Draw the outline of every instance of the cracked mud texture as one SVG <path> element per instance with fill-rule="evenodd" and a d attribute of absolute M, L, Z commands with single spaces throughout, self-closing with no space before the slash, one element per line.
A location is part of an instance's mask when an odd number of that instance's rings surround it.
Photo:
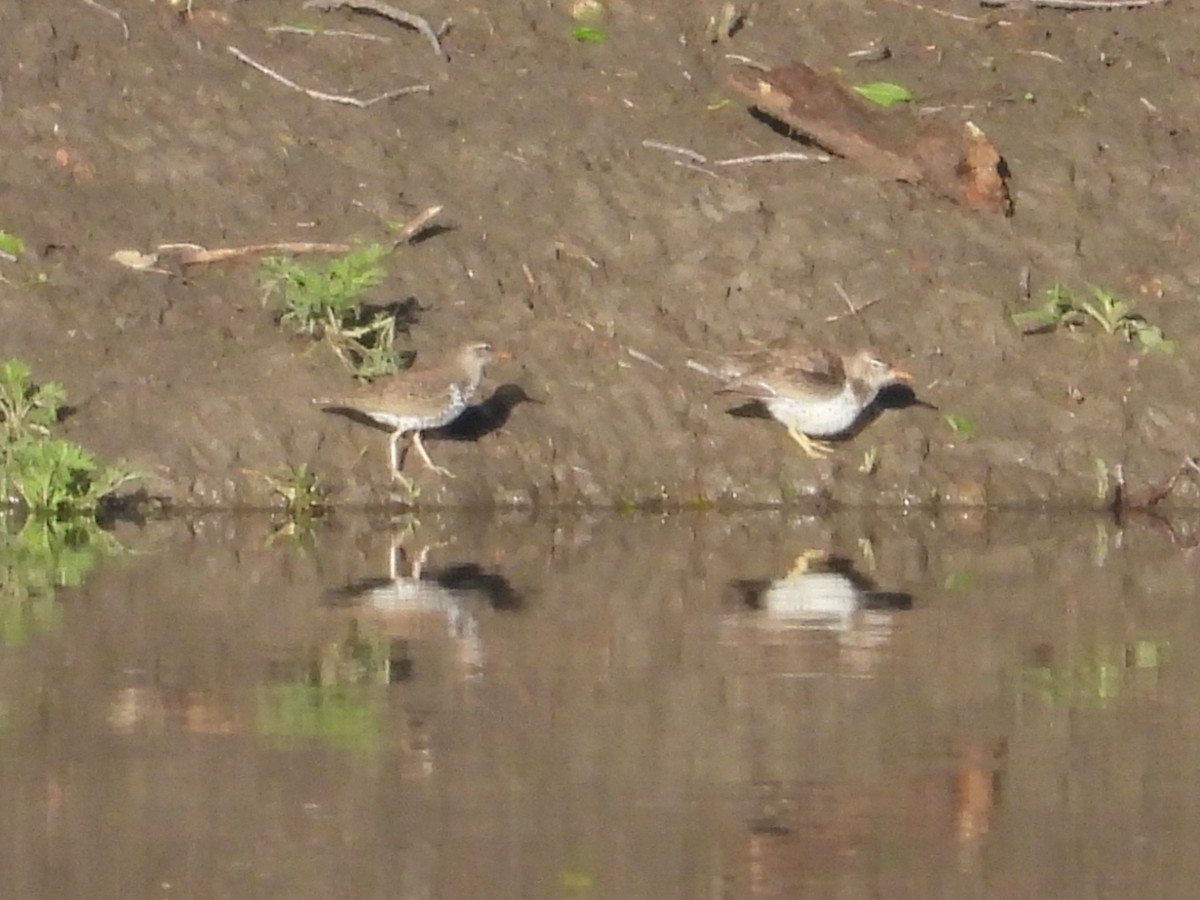
<path fill-rule="evenodd" d="M 566 2 L 400 3 L 409 12 L 454 22 L 442 61 L 420 35 L 372 15 L 303 11 L 300 1 L 195 2 L 191 21 L 165 2 L 108 3 L 129 26 L 75 0 L 0 3 L 1 227 L 28 242 L 21 260 L 0 263 L 0 356 L 26 359 L 39 379 L 64 382 L 75 410 L 63 432 L 105 458 L 122 457 L 148 474 L 147 491 L 185 505 L 257 505 L 275 500 L 263 475 L 303 462 L 320 473 L 337 503 L 387 502 L 386 435 L 314 409 L 309 398 L 348 388 L 351 377 L 326 347 L 281 332 L 261 298 L 253 264 L 194 269 L 181 278 L 127 270 L 108 259 L 114 251 L 185 241 L 216 248 L 279 240 L 386 241 L 388 223 L 443 203 L 442 231 L 396 252 L 370 302 L 416 301 L 417 316 L 398 344 L 425 354 L 482 337 L 514 355 L 489 369 L 482 394 L 513 384 L 531 396 L 478 440 L 426 440 L 432 457 L 459 477 L 439 480 L 409 460 L 424 502 L 463 505 L 832 501 L 853 504 L 1102 504 L 1119 465 L 1132 489 L 1162 483 L 1197 446 L 1197 367 L 1200 72 L 1195 41 L 1200 13 L 1183 2 L 1132 12 L 989 11 L 962 0 L 915 6 L 891 0 L 756 4 L 744 29 L 720 45 L 705 39 L 704 24 L 720 3 L 609 2 L 603 43 L 577 43 Z M 1007 160 L 1016 209 L 1011 218 L 969 212 L 905 184 L 879 182 L 842 161 L 689 168 L 643 139 L 679 144 L 713 159 L 804 148 L 752 116 L 727 83 L 731 52 L 773 66 L 800 59 L 852 82 L 893 81 L 913 90 L 928 115 L 980 125 Z M 776 422 L 728 415 L 730 404 L 684 364 L 689 354 L 781 339 L 873 350 L 911 372 L 923 406 L 887 410 L 822 463 L 804 457 Z M 1054 283 L 1116 290 L 1179 345 L 1175 355 L 1142 352 L 1095 330 L 1026 336 L 1010 320 Z M 231 56 L 230 44 L 305 86 L 366 96 L 422 82 L 432 90 L 361 109 L 315 100 L 269 79 Z M 388 43 L 267 32 L 267 27 L 302 22 L 377 33 Z M 891 58 L 864 64 L 847 55 L 877 40 L 889 46 Z M 1195 505 L 1200 493 L 1184 478 L 1170 502 Z M 869 310 L 851 317 L 835 285 Z M 955 434 L 945 416 L 969 420 L 973 435 Z M 564 241 L 596 262 L 555 250 Z"/>

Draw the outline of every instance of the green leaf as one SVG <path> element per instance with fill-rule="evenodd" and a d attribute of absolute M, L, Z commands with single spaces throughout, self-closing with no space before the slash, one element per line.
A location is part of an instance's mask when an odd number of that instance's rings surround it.
<path fill-rule="evenodd" d="M 21 238 L 6 231 L 0 229 L 0 251 L 14 256 L 18 256 L 24 252 L 25 246 Z"/>
<path fill-rule="evenodd" d="M 961 591 L 966 590 L 972 587 L 974 578 L 971 572 L 964 570 L 949 572 L 943 582 L 943 586 L 945 590 Z"/>
<path fill-rule="evenodd" d="M 950 413 L 943 416 L 947 424 L 956 435 L 968 438 L 974 435 L 974 427 L 972 422 L 965 417 L 957 414 Z"/>
<path fill-rule="evenodd" d="M 867 84 L 852 86 L 852 90 L 869 101 L 886 108 L 900 102 L 908 102 L 913 100 L 913 95 L 905 88 L 897 84 L 885 82 L 875 82 Z"/>
<path fill-rule="evenodd" d="M 588 43 L 598 43 L 607 40 L 607 33 L 602 29 L 590 26 L 576 26 L 571 29 L 571 35 L 576 41 Z"/>

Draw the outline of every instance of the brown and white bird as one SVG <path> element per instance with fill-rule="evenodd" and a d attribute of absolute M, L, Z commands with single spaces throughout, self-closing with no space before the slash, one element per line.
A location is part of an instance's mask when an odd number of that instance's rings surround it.
<path fill-rule="evenodd" d="M 775 419 L 787 427 L 789 434 L 810 458 L 819 459 L 833 451 L 829 444 L 812 438 L 837 436 L 851 429 L 883 388 L 911 379 L 909 374 L 877 359 L 866 349 L 843 357 L 823 349 L 802 351 L 777 349 L 763 349 L 725 357 L 710 365 L 689 359 L 688 366 L 726 382 L 716 393 L 729 393 L 760 401 Z"/>
<path fill-rule="evenodd" d="M 419 362 L 399 373 L 378 379 L 345 396 L 314 399 L 326 411 L 350 411 L 390 430 L 389 455 L 393 478 L 408 483 L 401 474 L 402 456 L 398 449 L 399 440 L 407 436 L 427 467 L 438 474 L 454 477 L 450 471 L 433 463 L 422 444 L 421 432 L 444 426 L 455 420 L 467 407 L 478 388 L 486 365 L 494 359 L 508 358 L 508 353 L 494 350 L 489 343 L 477 341 L 464 344 L 443 361 L 429 365 Z"/>

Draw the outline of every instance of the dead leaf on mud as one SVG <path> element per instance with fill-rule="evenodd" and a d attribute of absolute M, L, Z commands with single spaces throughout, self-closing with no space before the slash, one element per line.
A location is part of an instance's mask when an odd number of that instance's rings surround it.
<path fill-rule="evenodd" d="M 873 107 L 833 79 L 800 62 L 768 71 L 745 65 L 736 66 L 729 77 L 732 85 L 761 111 L 782 122 L 829 151 L 857 163 L 877 177 L 920 184 L 971 209 L 1011 214 L 1012 208 L 1002 157 L 981 129 L 968 121 L 961 130 L 938 122 L 922 126 L 913 114 Z"/>
<path fill-rule="evenodd" d="M 135 250 L 119 250 L 110 255 L 110 260 L 136 271 L 147 271 L 165 274 L 169 274 L 166 270 L 156 267 L 158 260 L 158 254 L 145 254 Z"/>

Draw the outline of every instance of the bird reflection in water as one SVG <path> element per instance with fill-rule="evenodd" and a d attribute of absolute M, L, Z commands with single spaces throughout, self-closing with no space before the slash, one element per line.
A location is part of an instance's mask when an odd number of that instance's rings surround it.
<path fill-rule="evenodd" d="M 794 675 L 832 673 L 868 675 L 897 627 L 896 614 L 912 608 L 912 594 L 882 590 L 868 577 L 858 572 L 850 560 L 817 550 L 801 552 L 786 575 L 773 579 L 734 580 L 729 586 L 741 609 L 725 619 L 727 637 L 777 649 L 781 652 L 771 655 L 769 665 L 780 673 Z M 826 652 L 833 649 L 832 661 Z"/>
<path fill-rule="evenodd" d="M 389 551 L 389 576 L 359 580 L 335 589 L 327 594 L 326 604 L 336 607 L 350 607 L 385 633 L 391 641 L 388 681 L 403 681 L 413 676 L 410 642 L 434 641 L 440 636 L 448 637 L 454 649 L 455 660 L 465 675 L 474 676 L 482 671 L 484 655 L 478 619 L 470 606 L 481 597 L 493 609 L 501 611 L 515 610 L 523 606 L 523 599 L 501 575 L 486 570 L 476 564 L 460 563 L 434 568 L 426 566 L 430 550 L 443 545 L 425 546 L 414 557 L 408 573 L 404 573 L 403 560 L 406 554 L 402 547 L 394 544 Z"/>

